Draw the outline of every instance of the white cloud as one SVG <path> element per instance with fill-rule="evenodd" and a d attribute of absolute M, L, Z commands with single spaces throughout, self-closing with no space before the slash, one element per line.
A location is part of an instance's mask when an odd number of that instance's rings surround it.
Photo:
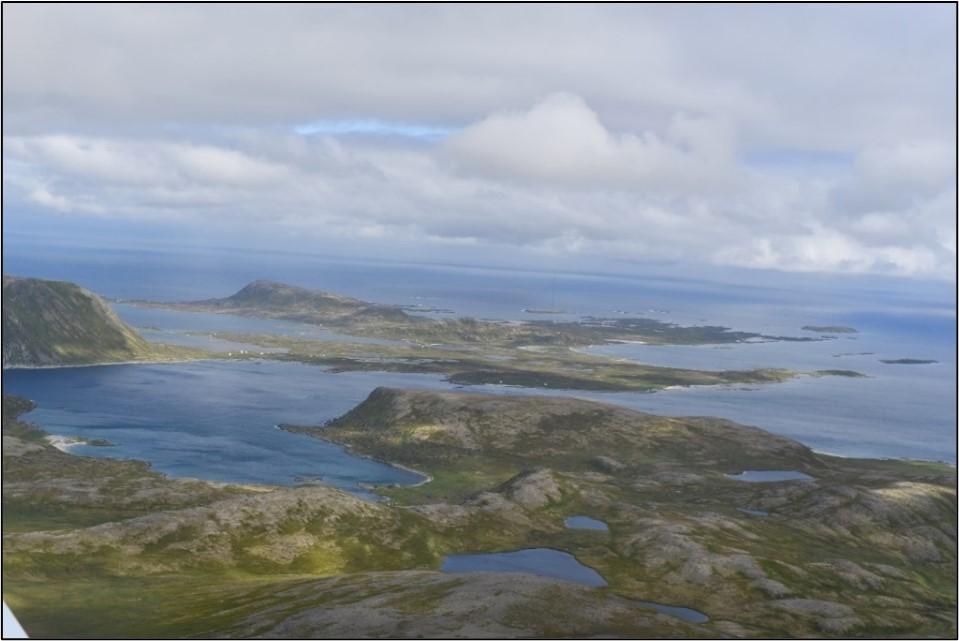
<path fill-rule="evenodd" d="M 63 196 L 55 194 L 43 187 L 36 187 L 29 192 L 27 196 L 28 200 L 45 207 L 60 211 L 68 211 L 74 208 L 73 204 Z"/>
<path fill-rule="evenodd" d="M 649 130 L 638 134 L 610 132 L 581 97 L 566 93 L 551 94 L 529 109 L 498 112 L 451 136 L 445 144 L 451 160 L 466 172 L 517 181 L 536 180 L 567 186 L 612 187 L 658 191 L 684 189 L 691 193 L 732 179 L 732 145 L 727 131 L 718 123 L 677 115 L 670 123 L 663 136 Z"/>
<path fill-rule="evenodd" d="M 104 5 L 12 5 L 4 8 L 4 205 L 46 208 L 66 215 L 176 221 L 182 225 L 242 228 L 251 247 L 274 235 L 305 245 L 319 237 L 405 239 L 427 243 L 553 253 L 704 262 L 778 269 L 877 272 L 955 278 L 955 36 L 951 7 L 755 6 L 308 6 Z"/>

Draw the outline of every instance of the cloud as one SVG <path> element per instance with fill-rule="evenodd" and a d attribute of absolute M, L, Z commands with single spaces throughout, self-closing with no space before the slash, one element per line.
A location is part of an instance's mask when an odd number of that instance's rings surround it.
<path fill-rule="evenodd" d="M 102 180 L 105 184 L 156 185 L 176 179 L 185 182 L 255 185 L 277 181 L 286 170 L 282 165 L 255 158 L 243 152 L 215 146 L 164 141 L 61 135 L 4 138 L 4 151 L 22 163 L 29 163 L 38 168 L 71 176 Z"/>
<path fill-rule="evenodd" d="M 757 6 L 354 6 L 242 5 L 227 11 L 208 5 L 13 5 L 4 7 L 4 206 L 46 209 L 60 216 L 173 222 L 196 234 L 229 227 L 251 248 L 266 242 L 308 247 L 325 238 L 347 248 L 354 239 L 381 238 L 497 253 L 659 260 L 806 271 L 867 272 L 955 279 L 955 35 L 951 7 Z"/>
<path fill-rule="evenodd" d="M 728 134 L 718 123 L 676 115 L 663 136 L 649 130 L 639 134 L 610 132 L 581 97 L 566 92 L 549 95 L 529 109 L 497 112 L 451 136 L 444 144 L 450 157 L 463 171 L 508 180 L 534 180 L 568 186 L 599 187 L 603 186 L 661 191 L 682 188 L 694 191 L 731 179 L 732 149 Z"/>
<path fill-rule="evenodd" d="M 68 211 L 76 208 L 71 202 L 63 196 L 52 193 L 44 187 L 37 187 L 28 192 L 27 199 L 39 205 L 59 211 Z"/>

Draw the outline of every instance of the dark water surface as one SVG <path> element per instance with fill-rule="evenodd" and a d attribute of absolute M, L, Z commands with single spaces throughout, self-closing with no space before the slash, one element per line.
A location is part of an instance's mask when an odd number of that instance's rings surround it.
<path fill-rule="evenodd" d="M 451 573 L 490 572 L 514 572 L 531 574 L 565 580 L 593 587 L 605 587 L 607 583 L 600 574 L 593 569 L 581 563 L 572 555 L 566 552 L 549 548 L 530 548 L 507 552 L 466 554 L 454 554 L 446 556 L 440 570 Z"/>
<path fill-rule="evenodd" d="M 559 579 L 593 587 L 604 587 L 608 585 L 604 578 L 592 568 L 581 563 L 572 555 L 564 551 L 548 548 L 529 548 L 508 552 L 461 554 L 455 554 L 446 556 L 440 570 L 451 573 L 495 572 L 510 572 L 523 573 Z M 636 602 L 643 606 L 690 623 L 706 623 L 710 618 L 699 611 L 685 607 L 663 604 L 652 601 L 642 600 Z"/>
<path fill-rule="evenodd" d="M 607 524 L 602 521 L 585 516 L 579 515 L 567 517 L 564 521 L 566 527 L 570 529 L 581 529 L 601 531 L 608 531 L 609 529 Z"/>
<path fill-rule="evenodd" d="M 75 446 L 71 451 L 85 455 L 148 460 L 158 470 L 174 476 L 224 481 L 289 485 L 304 480 L 320 480 L 343 488 L 356 489 L 358 483 L 414 483 L 423 479 L 416 474 L 347 453 L 342 447 L 305 435 L 278 430 L 277 423 L 316 425 L 343 414 L 365 398 L 378 384 L 406 387 L 434 387 L 440 384 L 436 377 L 412 374 L 384 374 L 363 372 L 332 374 L 316 366 L 264 361 L 204 361 L 183 364 L 123 365 L 34 370 L 8 370 L 3 372 L 3 391 L 33 399 L 39 406 L 26 417 L 51 433 L 109 440 L 115 447 Z"/>
<path fill-rule="evenodd" d="M 665 415 L 717 416 L 760 427 L 823 451 L 850 456 L 956 460 L 956 327 L 954 287 L 940 283 L 777 274 L 749 284 L 664 275 L 663 270 L 643 276 L 556 273 L 456 266 L 363 262 L 307 256 L 218 252 L 186 254 L 10 246 L 3 256 L 5 273 L 73 280 L 106 296 L 126 299 L 187 300 L 229 295 L 254 278 L 267 278 L 334 291 L 375 302 L 448 308 L 462 316 L 531 319 L 522 309 L 558 308 L 570 312 L 564 317 L 640 315 L 683 324 L 717 324 L 774 335 L 819 336 L 799 329 L 805 325 L 845 325 L 860 330 L 824 341 L 696 346 L 607 345 L 590 348 L 591 352 L 654 364 L 707 369 L 782 367 L 798 370 L 847 369 L 865 373 L 868 378 L 806 377 L 772 385 L 738 385 L 669 389 L 650 394 L 589 392 L 484 386 L 467 388 L 474 392 L 560 394 L 594 399 Z M 270 431 L 277 422 L 321 422 L 351 408 L 378 385 L 450 388 L 440 377 L 365 372 L 331 375 L 318 368 L 277 363 L 205 364 L 74 369 L 57 372 L 4 372 L 5 391 L 20 391 L 42 404 L 32 417 L 51 432 L 108 438 L 119 448 L 98 448 L 152 461 L 160 469 L 178 474 L 235 480 L 271 479 L 281 483 L 299 475 L 325 476 L 347 485 L 397 473 L 376 464 L 370 477 L 343 469 L 330 454 L 312 456 L 271 443 L 270 438 L 301 444 L 307 437 Z M 138 308 L 120 304 L 116 308 L 124 319 L 147 330 L 148 339 L 205 345 L 215 350 L 260 349 L 187 333 L 226 331 L 296 335 L 327 340 L 361 340 L 309 325 L 242 317 Z M 899 358 L 936 359 L 938 363 L 907 368 L 879 362 Z"/>

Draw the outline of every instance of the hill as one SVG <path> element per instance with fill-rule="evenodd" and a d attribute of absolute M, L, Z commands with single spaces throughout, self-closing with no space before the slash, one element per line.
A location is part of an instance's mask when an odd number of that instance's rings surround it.
<path fill-rule="evenodd" d="M 758 429 L 719 419 L 662 417 L 589 400 L 544 396 L 510 396 L 380 388 L 375 389 L 364 402 L 317 433 L 351 445 L 380 458 L 412 464 L 457 464 L 458 460 L 477 456 L 504 461 L 515 460 L 520 467 L 539 465 L 580 470 L 590 469 L 598 457 L 622 459 L 632 468 L 669 465 L 716 468 L 735 473 L 745 467 L 768 468 L 787 466 L 813 469 L 824 466 L 808 448 L 796 442 Z"/>
<path fill-rule="evenodd" d="M 416 466 L 434 478 L 419 487 L 379 488 L 391 502 L 369 502 L 322 485 L 292 488 L 240 487 L 166 479 L 141 464 L 79 457 L 52 450 L 39 432 L 16 417 L 30 405 L 4 397 L 4 597 L 35 636 L 315 638 L 329 636 L 422 637 L 858 637 L 955 637 L 956 531 L 955 468 L 933 463 L 855 460 L 824 456 L 788 439 L 719 419 L 661 417 L 571 398 L 501 397 L 379 388 L 352 411 L 325 426 L 288 429 L 344 443 L 358 452 Z M 599 589 L 523 574 L 447 574 L 439 571 L 445 555 L 531 548 L 561 549 L 600 574 L 609 584 Z M 746 468 L 804 471 L 807 480 L 753 483 L 729 476 Z M 698 609 L 709 620 L 691 623 L 650 610 L 649 601 Z M 608 524 L 608 533 L 567 529 L 564 518 L 584 514 Z"/>
<path fill-rule="evenodd" d="M 2 288 L 3 367 L 73 365 L 167 358 L 175 356 L 178 350 L 148 343 L 131 327 L 122 321 L 98 295 L 70 282 L 4 276 Z"/>
<path fill-rule="evenodd" d="M 273 317 L 304 322 L 338 324 L 350 324 L 379 319 L 400 322 L 408 322 L 413 320 L 397 307 L 367 302 L 341 295 L 320 290 L 313 290 L 267 280 L 257 280 L 248 284 L 229 297 L 187 302 L 180 305 L 208 310 Z"/>

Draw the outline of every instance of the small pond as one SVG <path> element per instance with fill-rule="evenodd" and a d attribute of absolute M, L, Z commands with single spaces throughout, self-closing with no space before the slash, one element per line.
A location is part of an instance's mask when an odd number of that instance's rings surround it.
<path fill-rule="evenodd" d="M 578 515 L 567 517 L 564 521 L 566 528 L 571 529 L 580 529 L 602 531 L 609 531 L 608 525 L 605 522 L 585 516 Z"/>
<path fill-rule="evenodd" d="M 453 573 L 492 572 L 511 572 L 531 574 L 564 580 L 594 587 L 604 587 L 608 585 L 601 575 L 592 568 L 581 563 L 572 555 L 566 552 L 549 548 L 530 548 L 513 551 L 492 553 L 458 554 L 448 555 L 441 566 L 441 571 Z M 679 606 L 667 605 L 651 601 L 638 600 L 636 603 L 690 623 L 706 623 L 710 617 L 694 609 Z"/>
<path fill-rule="evenodd" d="M 530 548 L 507 552 L 466 554 L 454 554 L 446 556 L 441 567 L 441 571 L 453 573 L 488 572 L 512 572 L 532 574 L 574 582 L 593 587 L 605 587 L 607 583 L 600 574 L 593 569 L 581 563 L 570 553 L 548 548 Z"/>

